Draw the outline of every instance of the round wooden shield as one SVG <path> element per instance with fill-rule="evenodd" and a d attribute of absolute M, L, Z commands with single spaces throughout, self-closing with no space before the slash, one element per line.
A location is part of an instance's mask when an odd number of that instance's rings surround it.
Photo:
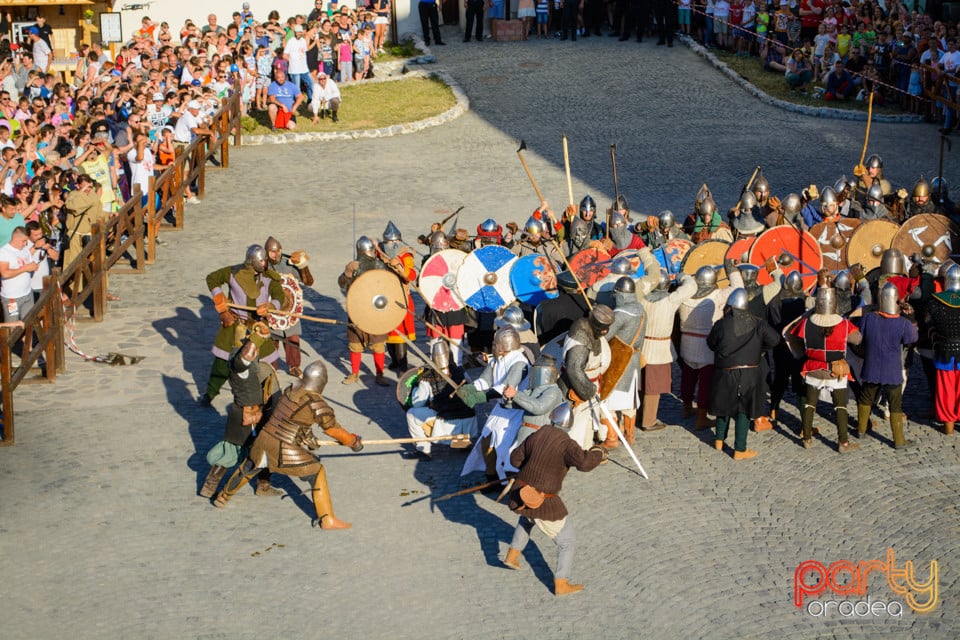
<path fill-rule="evenodd" d="M 303 302 L 303 293 L 297 278 L 291 274 L 281 274 L 281 285 L 284 291 L 289 307 L 288 311 L 294 315 L 289 315 L 269 314 L 267 320 L 269 326 L 276 331 L 285 331 L 290 329 L 296 325 L 300 320 L 299 315 L 295 314 L 302 314 L 304 309 Z"/>
<path fill-rule="evenodd" d="M 847 269 L 848 265 L 846 258 L 846 248 L 852 235 L 862 221 L 854 218 L 841 218 L 834 222 L 823 221 L 814 225 L 809 231 L 819 244 L 823 261 L 822 268 L 826 268 L 832 271 Z"/>
<path fill-rule="evenodd" d="M 731 247 L 730 243 L 720 240 L 707 240 L 693 247 L 687 254 L 683 261 L 682 268 L 684 274 L 695 275 L 698 269 L 704 266 L 722 266 L 727 252 Z M 719 288 L 729 287 L 729 281 L 724 277 L 717 282 Z"/>
<path fill-rule="evenodd" d="M 457 271 L 456 291 L 466 305 L 480 312 L 494 312 L 512 302 L 515 298 L 510 283 L 509 275 L 513 263 L 517 258 L 514 254 L 504 247 L 497 245 L 490 245 L 479 248 L 467 255 Z"/>
<path fill-rule="evenodd" d="M 725 258 L 734 260 L 738 262 L 745 262 L 749 261 L 749 253 L 751 248 L 756 240 L 756 235 L 735 240 L 728 248 Z"/>
<path fill-rule="evenodd" d="M 906 258 L 915 253 L 921 253 L 925 246 L 933 247 L 934 257 L 942 263 L 949 258 L 955 244 L 960 245 L 960 230 L 957 225 L 945 216 L 937 214 L 919 214 L 908 219 L 900 228 L 892 239 L 891 247 L 899 249 Z"/>
<path fill-rule="evenodd" d="M 347 312 L 350 320 L 359 330 L 372 335 L 384 335 L 395 329 L 404 319 L 407 313 L 407 298 L 399 277 L 390 270 L 372 270 L 362 274 L 355 279 L 348 289 L 346 301 Z"/>
<path fill-rule="evenodd" d="M 808 289 L 816 285 L 817 273 L 822 267 L 822 258 L 819 245 L 814 237 L 809 232 L 803 232 L 791 225 L 781 225 L 772 228 L 759 235 L 750 250 L 749 262 L 759 267 L 763 266 L 767 258 L 772 257 L 779 260 L 784 274 L 796 271 L 802 276 L 805 288 Z M 757 280 L 760 285 L 772 283 L 772 276 L 764 269 L 760 269 Z M 780 260 L 781 256 L 787 256 L 785 260 Z"/>
<path fill-rule="evenodd" d="M 588 288 L 603 277 L 609 274 L 611 264 L 611 256 L 603 250 L 591 248 L 586 248 L 570 256 L 569 261 L 570 268 L 575 272 L 583 287 Z"/>
<path fill-rule="evenodd" d="M 859 264 L 863 265 L 865 274 L 879 267 L 883 252 L 890 247 L 891 243 L 899 228 L 896 223 L 884 220 L 871 220 L 861 222 L 851 236 L 846 246 L 845 260 L 848 266 Z"/>
<path fill-rule="evenodd" d="M 510 281 L 515 297 L 521 302 L 534 306 L 547 299 L 558 297 L 556 273 L 547 257 L 542 255 L 528 255 L 515 260 L 510 271 Z"/>
<path fill-rule="evenodd" d="M 407 371 L 401 375 L 397 382 L 396 389 L 396 398 L 401 407 L 405 410 L 410 409 L 410 397 L 418 384 L 424 370 L 423 368 L 414 368 Z"/>
<path fill-rule="evenodd" d="M 668 273 L 675 275 L 680 273 L 684 259 L 694 245 L 689 240 L 676 238 L 652 251 L 654 255 L 663 267 L 667 269 Z"/>
<path fill-rule="evenodd" d="M 456 286 L 457 272 L 467 255 L 465 252 L 453 249 L 447 249 L 430 256 L 423 265 L 419 277 L 418 286 L 426 304 L 435 311 L 444 312 L 456 311 L 463 308 L 464 303 L 456 292 Z"/>

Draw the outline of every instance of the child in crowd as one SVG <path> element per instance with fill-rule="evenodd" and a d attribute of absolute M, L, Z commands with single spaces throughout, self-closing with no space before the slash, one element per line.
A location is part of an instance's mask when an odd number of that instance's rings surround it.
<path fill-rule="evenodd" d="M 338 46 L 339 72 L 339 77 L 338 79 L 341 84 L 345 84 L 349 82 L 353 75 L 353 48 L 351 40 L 348 36 L 342 35 L 342 39 Z"/>
<path fill-rule="evenodd" d="M 322 65 L 322 69 L 327 76 L 332 77 L 334 73 L 333 51 L 329 34 L 320 37 L 319 43 L 320 51 L 319 58 Z"/>
<path fill-rule="evenodd" d="M 818 34 L 814 37 L 813 48 L 813 58 L 814 80 L 819 79 L 819 71 L 822 66 L 826 47 L 830 42 L 830 38 L 827 33 L 825 24 L 821 23 L 818 27 Z"/>
<path fill-rule="evenodd" d="M 548 35 L 549 0 L 536 0 L 537 32 L 539 38 L 546 38 Z"/>

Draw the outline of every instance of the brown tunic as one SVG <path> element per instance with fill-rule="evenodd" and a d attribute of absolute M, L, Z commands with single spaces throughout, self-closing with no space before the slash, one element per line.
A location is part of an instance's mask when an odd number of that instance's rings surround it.
<path fill-rule="evenodd" d="M 312 433 L 312 425 L 316 422 L 325 430 L 337 426 L 333 411 L 320 395 L 298 388 L 290 387 L 281 395 L 276 407 L 258 435 L 248 457 L 258 465 L 264 455 L 270 470 L 294 477 L 304 477 L 318 472 L 322 467 L 319 461 L 307 450 L 306 446 L 315 446 L 315 439 Z"/>
<path fill-rule="evenodd" d="M 564 431 L 547 424 L 533 433 L 511 454 L 511 463 L 520 470 L 517 476 L 517 486 L 531 485 L 542 492 L 549 495 L 538 509 L 524 507 L 519 496 L 519 487 L 511 493 L 509 505 L 512 510 L 531 519 L 558 521 L 567 516 L 568 511 L 559 495 L 563 480 L 571 466 L 585 473 L 597 467 L 603 459 L 602 452 L 598 449 L 584 450 Z"/>

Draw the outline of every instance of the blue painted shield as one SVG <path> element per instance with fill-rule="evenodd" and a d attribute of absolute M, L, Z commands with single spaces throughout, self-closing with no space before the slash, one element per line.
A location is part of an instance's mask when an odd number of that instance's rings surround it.
<path fill-rule="evenodd" d="M 515 298 L 510 282 L 510 271 L 517 257 L 506 248 L 498 245 L 490 245 L 478 249 L 467 255 L 457 272 L 456 290 L 466 305 L 480 312 L 494 312 L 512 302 Z"/>
<path fill-rule="evenodd" d="M 675 275 L 681 273 L 684 259 L 693 245 L 690 241 L 682 239 L 675 239 L 653 250 L 652 252 L 662 267 L 666 269 L 670 275 Z"/>
<path fill-rule="evenodd" d="M 529 255 L 519 258 L 514 262 L 510 272 L 510 283 L 516 297 L 520 302 L 535 306 L 544 300 L 558 297 L 556 274 L 547 257 L 542 255 Z"/>

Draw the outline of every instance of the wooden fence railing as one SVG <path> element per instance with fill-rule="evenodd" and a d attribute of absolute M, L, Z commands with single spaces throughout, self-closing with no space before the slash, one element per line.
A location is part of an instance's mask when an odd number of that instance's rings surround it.
<path fill-rule="evenodd" d="M 78 320 L 102 321 L 107 309 L 107 274 L 145 273 L 145 265 L 156 261 L 157 239 L 161 229 L 182 229 L 184 224 L 184 196 L 188 185 L 196 183 L 198 196 L 205 194 L 205 173 L 208 160 L 219 153 L 222 168 L 229 167 L 229 145 L 231 136 L 235 146 L 241 145 L 240 94 L 236 92 L 226 99 L 212 120 L 213 137 L 196 137 L 161 174 L 151 179 L 145 200 L 138 185 L 129 200 L 115 213 L 105 220 L 91 223 L 91 234 L 82 250 L 72 262 L 45 279 L 43 291 L 38 301 L 23 319 L 23 328 L 0 327 L 0 396 L 2 407 L 0 447 L 14 445 L 14 416 L 13 393 L 21 382 L 45 381 L 53 382 L 57 373 L 66 371 L 64 332 L 64 298 L 74 309 Z M 28 374 L 42 358 L 41 375 L 29 379 Z"/>

